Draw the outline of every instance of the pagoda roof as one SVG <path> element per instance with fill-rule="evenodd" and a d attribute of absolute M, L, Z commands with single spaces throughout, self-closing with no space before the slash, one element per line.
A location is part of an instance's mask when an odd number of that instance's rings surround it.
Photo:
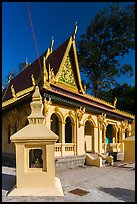
<path fill-rule="evenodd" d="M 90 95 L 86 94 L 83 88 L 81 81 L 79 68 L 74 37 L 72 34 L 64 43 L 62 43 L 59 47 L 52 52 L 51 46 L 37 59 L 12 79 L 10 81 L 5 89 L 2 94 L 2 109 L 5 110 L 13 105 L 18 103 L 32 94 L 37 84 L 42 92 L 48 91 L 53 93 L 57 93 L 65 97 L 70 97 L 70 99 L 79 100 L 85 104 L 89 104 L 91 106 L 102 109 L 107 110 L 116 114 L 117 115 L 125 116 L 130 119 L 134 119 L 133 115 L 117 109 L 110 103 Z M 63 71 L 63 67 L 65 66 L 66 60 L 71 64 L 70 68 L 72 73 L 71 77 L 74 84 L 73 86 L 70 84 L 65 82 L 61 82 L 60 77 Z M 54 76 L 54 80 L 51 80 L 51 74 L 50 72 L 53 68 Z"/>

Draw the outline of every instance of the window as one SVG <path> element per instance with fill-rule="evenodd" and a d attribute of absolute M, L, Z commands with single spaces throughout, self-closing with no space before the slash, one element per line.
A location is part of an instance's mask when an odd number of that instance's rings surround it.
<path fill-rule="evenodd" d="M 42 149 L 30 149 L 29 152 L 29 168 L 43 168 L 43 160 L 42 156 L 43 152 Z"/>
<path fill-rule="evenodd" d="M 72 143 L 72 125 L 71 120 L 68 116 L 66 119 L 65 130 L 65 143 Z"/>

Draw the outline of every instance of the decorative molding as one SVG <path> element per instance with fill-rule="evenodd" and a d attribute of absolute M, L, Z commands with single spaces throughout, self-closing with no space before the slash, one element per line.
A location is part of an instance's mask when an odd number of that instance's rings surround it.
<path fill-rule="evenodd" d="M 100 103 L 104 104 L 113 108 L 115 107 L 110 103 L 99 98 L 86 94 L 84 95 Z"/>
<path fill-rule="evenodd" d="M 74 53 L 74 57 L 76 65 L 76 68 L 78 79 L 79 84 L 80 88 L 79 92 L 83 94 L 85 94 L 85 92 L 82 85 L 81 80 L 79 68 L 79 66 L 77 54 L 76 48 L 75 41 L 72 41 L 72 45 Z"/>
<path fill-rule="evenodd" d="M 58 115 L 60 119 L 60 122 L 63 122 L 63 115 L 58 106 L 57 106 L 53 109 L 55 110 L 51 113 L 50 118 L 53 113 L 54 113 Z"/>
<path fill-rule="evenodd" d="M 120 109 L 115 109 L 115 112 L 120 114 L 123 115 L 127 116 L 133 119 L 135 118 L 135 115 L 129 113 L 124 111 L 118 110 Z"/>
<path fill-rule="evenodd" d="M 43 88 L 47 88 L 47 87 L 48 73 L 46 67 L 46 58 L 47 57 L 43 56 Z"/>
<path fill-rule="evenodd" d="M 69 112 L 64 115 L 66 116 L 63 116 L 63 122 L 65 122 L 67 117 L 73 118 L 71 119 L 73 120 L 72 123 L 76 123 L 76 118 L 73 112 L 71 111 L 69 111 Z"/>
<path fill-rule="evenodd" d="M 72 85 L 66 83 L 62 81 L 58 81 L 60 82 L 57 82 L 57 85 L 62 87 L 66 89 L 70 88 L 68 89 L 70 90 L 78 93 L 78 88 L 74 86 L 70 86 Z"/>
<path fill-rule="evenodd" d="M 96 124 L 94 120 L 90 114 L 87 118 L 85 118 L 82 124 L 79 125 L 84 126 L 86 125 L 84 124 L 88 121 L 91 121 L 94 127 L 94 128 L 98 128 L 96 125 Z"/>
<path fill-rule="evenodd" d="M 70 49 L 72 42 L 71 36 L 70 38 L 66 49 L 66 50 L 62 59 L 62 62 L 61 63 L 58 71 L 55 78 L 56 82 L 58 82 L 60 76 L 62 71 L 62 68 L 64 64 Z"/>

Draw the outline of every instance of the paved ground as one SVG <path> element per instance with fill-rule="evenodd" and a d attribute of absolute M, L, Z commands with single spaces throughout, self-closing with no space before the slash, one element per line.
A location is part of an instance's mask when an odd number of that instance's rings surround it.
<path fill-rule="evenodd" d="M 2 170 L 2 202 L 79 202 L 135 202 L 135 163 L 114 162 L 114 166 L 103 166 L 102 168 L 89 166 L 70 168 L 56 167 L 56 177 L 60 178 L 64 194 L 64 197 L 8 197 L 6 193 L 11 190 L 15 183 L 15 179 L 16 171 L 14 167 L 10 167 L 6 165 L 3 165 Z M 71 190 L 78 189 L 76 188 L 89 192 L 84 195 L 77 195 L 70 192 Z"/>

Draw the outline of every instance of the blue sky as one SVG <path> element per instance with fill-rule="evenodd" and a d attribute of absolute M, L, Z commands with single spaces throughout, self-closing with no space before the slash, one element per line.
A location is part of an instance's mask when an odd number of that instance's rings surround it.
<path fill-rule="evenodd" d="M 91 21 L 98 12 L 104 8 L 108 8 L 111 4 L 111 2 L 29 2 L 30 11 L 36 38 L 38 49 L 40 56 L 49 46 L 51 41 L 51 37 L 54 36 L 54 43 L 53 50 L 57 48 L 61 44 L 73 33 L 74 28 L 74 24 L 77 20 L 78 26 L 78 30 L 76 36 L 76 41 L 79 40 L 80 36 L 86 32 L 86 29 L 89 25 Z M 29 21 L 26 2 L 2 2 L 2 79 L 5 79 L 6 75 L 11 71 L 18 67 L 18 64 L 25 61 L 25 58 L 28 58 L 28 60 L 31 64 L 37 57 L 37 55 L 32 34 L 31 27 Z M 134 51 L 132 51 L 122 59 L 121 64 L 128 63 L 132 65 L 135 71 L 135 56 Z M 118 80 L 120 84 L 127 83 L 130 85 L 135 85 L 135 76 L 128 78 L 124 76 Z M 121 6 L 125 7 L 126 6 L 133 3 L 131 2 L 120 2 Z"/>

